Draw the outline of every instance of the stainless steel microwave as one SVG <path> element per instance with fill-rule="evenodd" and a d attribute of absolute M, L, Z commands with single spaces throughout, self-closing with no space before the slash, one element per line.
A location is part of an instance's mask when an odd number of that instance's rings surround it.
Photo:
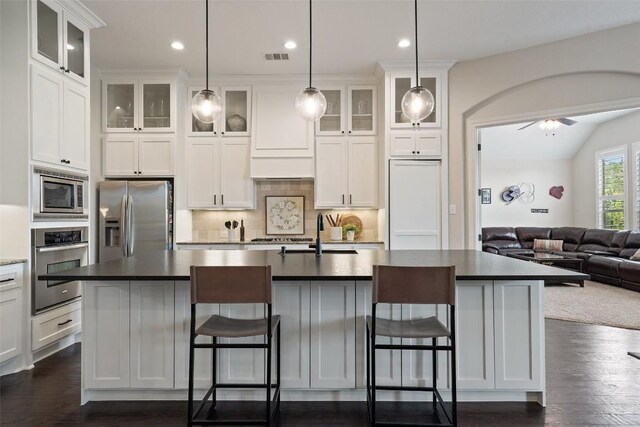
<path fill-rule="evenodd" d="M 64 214 L 73 216 L 86 214 L 85 203 L 85 184 L 87 180 L 87 176 L 69 174 L 50 170 L 36 169 L 34 179 L 37 186 L 39 198 L 39 214 Z"/>

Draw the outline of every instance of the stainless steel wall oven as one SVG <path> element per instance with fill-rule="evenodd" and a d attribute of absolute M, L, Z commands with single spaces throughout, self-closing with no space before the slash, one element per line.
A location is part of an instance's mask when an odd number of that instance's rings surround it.
<path fill-rule="evenodd" d="M 87 230 L 85 226 L 76 228 L 36 229 L 32 230 L 32 304 L 33 314 L 52 308 L 80 297 L 81 293 L 80 282 L 76 281 L 55 280 L 51 281 L 36 279 L 39 275 L 63 271 L 87 265 L 88 259 L 88 251 Z"/>

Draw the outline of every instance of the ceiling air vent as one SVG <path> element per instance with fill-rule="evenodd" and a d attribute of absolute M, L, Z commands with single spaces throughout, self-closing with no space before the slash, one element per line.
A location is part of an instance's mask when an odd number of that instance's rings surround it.
<path fill-rule="evenodd" d="M 265 54 L 265 59 L 269 61 L 274 61 L 289 60 L 289 54 L 287 53 L 269 53 Z"/>

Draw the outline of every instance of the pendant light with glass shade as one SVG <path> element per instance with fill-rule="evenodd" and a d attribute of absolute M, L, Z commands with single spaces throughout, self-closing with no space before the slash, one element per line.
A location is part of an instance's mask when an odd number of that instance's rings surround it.
<path fill-rule="evenodd" d="M 192 112 L 194 117 L 201 122 L 209 124 L 212 123 L 218 119 L 222 111 L 222 102 L 219 96 L 214 91 L 209 89 L 209 62 L 208 58 L 209 48 L 209 13 L 208 0 L 205 0 L 206 41 L 205 40 L 206 52 L 206 88 L 195 94 L 192 100 Z"/>
<path fill-rule="evenodd" d="M 435 105 L 435 101 L 431 92 L 426 88 L 420 85 L 418 70 L 418 35 L 417 37 L 418 23 L 417 0 L 414 0 L 415 45 L 415 61 L 416 85 L 408 90 L 402 98 L 401 108 L 404 115 L 410 119 L 412 123 L 418 123 L 430 115 L 433 111 Z"/>
<path fill-rule="evenodd" d="M 296 110 L 306 121 L 317 121 L 325 114 L 327 105 L 325 96 L 316 88 L 312 86 L 312 0 L 309 0 L 309 23 L 310 35 L 309 39 L 310 43 L 309 64 L 309 86 L 297 95 L 295 103 Z"/>

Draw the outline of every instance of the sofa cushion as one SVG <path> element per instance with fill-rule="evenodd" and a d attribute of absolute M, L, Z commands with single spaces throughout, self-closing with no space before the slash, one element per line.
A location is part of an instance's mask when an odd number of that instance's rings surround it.
<path fill-rule="evenodd" d="M 546 240 L 550 239 L 551 232 L 551 228 L 543 227 L 518 227 L 515 229 L 518 238 L 523 248 L 532 249 L 534 245 L 534 240 L 538 239 L 541 240 Z"/>
<path fill-rule="evenodd" d="M 556 227 L 552 228 L 551 235 L 551 239 L 556 240 L 563 240 L 563 251 L 575 251 L 580 243 L 587 228 L 575 227 Z"/>
<path fill-rule="evenodd" d="M 546 252 L 559 251 L 563 251 L 563 241 L 561 240 L 534 239 L 534 244 L 533 249 L 536 251 Z"/>
<path fill-rule="evenodd" d="M 569 251 L 554 251 L 551 253 L 567 257 L 579 258 L 585 260 L 585 261 L 589 259 L 592 255 L 592 254 L 587 253 L 583 252 Z"/>
<path fill-rule="evenodd" d="M 619 256 L 629 259 L 640 247 L 640 231 L 631 231 L 628 235 L 623 248 L 619 253 Z"/>
<path fill-rule="evenodd" d="M 618 231 L 613 235 L 611 244 L 607 250 L 607 251 L 615 254 L 619 254 L 624 247 L 627 239 L 629 235 L 630 231 L 627 230 L 623 231 Z"/>
<path fill-rule="evenodd" d="M 482 242 L 503 241 L 519 241 L 515 231 L 515 228 L 511 227 L 482 227 Z"/>
<path fill-rule="evenodd" d="M 618 271 L 620 264 L 627 261 L 620 258 L 613 257 L 593 256 L 588 259 L 587 264 L 587 271 L 589 274 L 593 274 L 610 277 L 616 279 L 620 276 Z"/>
<path fill-rule="evenodd" d="M 581 242 L 577 249 L 578 252 L 590 250 L 593 251 L 607 251 L 610 246 L 611 246 L 613 237 L 616 232 L 615 230 L 593 229 L 589 229 L 585 232 Z"/>
<path fill-rule="evenodd" d="M 620 279 L 626 282 L 636 283 L 640 283 L 640 262 L 625 260 L 619 265 L 619 275 Z"/>

